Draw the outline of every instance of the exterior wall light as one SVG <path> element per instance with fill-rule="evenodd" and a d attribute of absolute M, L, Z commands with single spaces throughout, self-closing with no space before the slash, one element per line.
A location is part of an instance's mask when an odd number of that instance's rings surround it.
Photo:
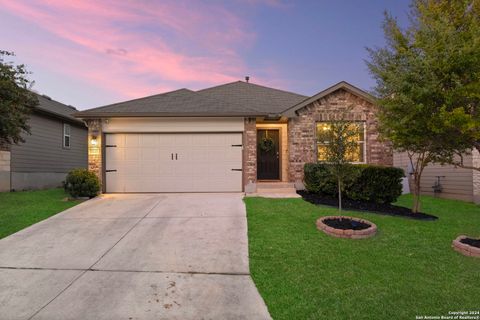
<path fill-rule="evenodd" d="M 96 136 L 92 136 L 91 139 L 91 141 L 90 142 L 92 146 L 97 146 L 97 138 Z"/>

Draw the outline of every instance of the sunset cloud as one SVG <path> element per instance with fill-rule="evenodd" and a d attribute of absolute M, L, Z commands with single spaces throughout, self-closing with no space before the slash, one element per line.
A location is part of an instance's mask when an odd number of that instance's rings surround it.
<path fill-rule="evenodd" d="M 166 89 L 187 86 L 198 88 L 241 79 L 246 73 L 247 67 L 241 57 L 242 53 L 254 44 L 256 37 L 247 27 L 242 19 L 222 6 L 215 5 L 200 5 L 196 2 L 168 1 L 157 2 L 147 1 L 96 1 L 84 0 L 16 1 L 0 0 L 1 9 L 28 22 L 37 26 L 59 40 L 39 47 L 38 44 L 41 40 L 26 42 L 21 45 L 35 47 L 39 57 L 46 55 L 48 59 L 39 59 L 38 63 L 54 68 L 65 75 L 79 77 L 100 87 L 119 94 L 119 99 L 137 97 L 141 95 L 157 93 L 162 89 Z"/>

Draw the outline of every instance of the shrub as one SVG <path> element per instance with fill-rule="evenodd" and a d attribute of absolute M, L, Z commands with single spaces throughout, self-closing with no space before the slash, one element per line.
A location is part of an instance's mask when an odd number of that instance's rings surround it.
<path fill-rule="evenodd" d="M 307 163 L 304 167 L 304 181 L 306 188 L 309 192 L 316 193 L 320 193 L 333 196 L 337 194 L 337 183 L 335 177 L 331 173 L 329 169 L 326 165 L 322 164 L 311 163 Z"/>
<path fill-rule="evenodd" d="M 89 197 L 91 198 L 96 196 L 100 190 L 100 183 L 98 177 L 94 173 L 83 168 L 77 168 L 79 169 L 74 169 L 69 172 L 64 183 L 64 190 L 68 193 L 73 197 Z"/>
<path fill-rule="evenodd" d="M 404 173 L 402 169 L 393 167 L 389 167 L 369 165 L 358 165 L 359 171 L 359 175 L 354 183 L 349 188 L 346 192 L 347 196 L 351 199 L 356 200 L 371 201 L 379 203 L 390 203 L 395 202 L 402 193 L 402 178 L 404 177 Z"/>
<path fill-rule="evenodd" d="M 402 178 L 404 174 L 403 170 L 399 168 L 370 165 L 352 165 L 351 172 L 351 177 L 344 182 L 344 189 L 346 197 L 353 200 L 359 200 L 380 203 L 390 203 L 395 201 L 401 195 L 402 189 Z M 304 170 L 304 180 L 306 188 L 309 192 L 323 194 L 333 196 L 337 196 L 337 186 L 335 178 L 332 174 L 328 164 L 320 163 L 310 163 L 305 165 Z"/>

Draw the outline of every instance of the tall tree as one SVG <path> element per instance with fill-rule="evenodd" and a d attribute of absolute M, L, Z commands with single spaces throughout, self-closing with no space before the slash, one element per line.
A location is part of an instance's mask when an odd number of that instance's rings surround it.
<path fill-rule="evenodd" d="M 337 181 L 338 197 L 338 204 L 339 214 L 342 210 L 342 196 L 346 179 L 353 178 L 354 171 L 351 163 L 354 159 L 354 155 L 357 154 L 359 146 L 358 142 L 358 138 L 360 134 L 360 127 L 354 122 L 338 119 L 340 120 L 334 120 L 325 125 L 323 132 L 319 132 L 317 139 L 326 142 L 324 150 L 325 154 L 325 162 L 328 163 L 328 167 Z"/>
<path fill-rule="evenodd" d="M 380 110 L 379 114 L 381 134 L 392 142 L 395 150 L 408 153 L 414 184 L 413 192 L 414 196 L 413 212 L 418 212 L 420 208 L 420 184 L 424 168 L 431 162 L 453 162 L 456 154 L 466 152 L 474 146 L 479 137 L 479 115 L 478 104 L 480 100 L 480 47 L 479 20 L 480 4 L 478 0 L 443 1 L 439 0 L 414 0 L 411 6 L 410 24 L 406 29 L 402 29 L 391 15 L 386 12 L 383 26 L 386 44 L 383 48 L 368 48 L 370 59 L 367 64 L 371 73 L 376 81 L 375 93 L 379 99 Z"/>
<path fill-rule="evenodd" d="M 16 65 L 11 61 L 6 61 L 6 59 L 13 57 L 14 53 L 0 50 L 0 146 L 9 145 L 15 143 L 24 142 L 22 136 L 22 132 L 31 133 L 28 124 L 29 115 L 34 107 L 38 104 L 38 100 L 35 94 L 30 91 L 33 84 L 27 77 L 29 73 L 24 64 Z"/>

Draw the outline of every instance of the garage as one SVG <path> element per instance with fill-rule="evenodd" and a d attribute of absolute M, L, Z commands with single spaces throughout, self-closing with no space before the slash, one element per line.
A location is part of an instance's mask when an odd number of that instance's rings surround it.
<path fill-rule="evenodd" d="M 242 192 L 242 133 L 189 133 L 105 133 L 105 192 Z"/>

